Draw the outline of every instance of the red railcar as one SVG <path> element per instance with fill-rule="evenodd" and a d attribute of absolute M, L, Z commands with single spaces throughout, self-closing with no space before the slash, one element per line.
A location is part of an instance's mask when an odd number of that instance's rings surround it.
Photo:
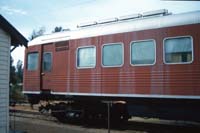
<path fill-rule="evenodd" d="M 47 100 L 52 99 L 71 101 L 78 104 L 78 108 L 90 110 L 99 109 L 98 105 L 103 108 L 99 103 L 103 101 L 114 101 L 117 105 L 122 104 L 125 111 L 120 114 L 128 116 L 135 115 L 154 117 L 169 118 L 185 119 L 200 119 L 200 57 L 200 11 L 173 15 L 166 12 L 166 10 L 160 10 L 164 12 L 154 12 L 128 16 L 96 22 L 81 24 L 77 30 L 56 33 L 39 37 L 30 42 L 28 48 L 25 52 L 24 79 L 24 94 L 28 95 L 30 102 L 35 103 L 43 99 Z M 116 107 L 115 112 L 121 108 Z"/>

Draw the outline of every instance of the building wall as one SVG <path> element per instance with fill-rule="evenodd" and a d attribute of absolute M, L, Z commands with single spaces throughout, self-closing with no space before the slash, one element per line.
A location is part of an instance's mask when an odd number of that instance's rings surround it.
<path fill-rule="evenodd" d="M 9 101 L 9 81 L 10 57 L 10 46 L 11 40 L 9 35 L 0 28 L 0 133 L 9 133 L 9 113 L 8 109 Z"/>

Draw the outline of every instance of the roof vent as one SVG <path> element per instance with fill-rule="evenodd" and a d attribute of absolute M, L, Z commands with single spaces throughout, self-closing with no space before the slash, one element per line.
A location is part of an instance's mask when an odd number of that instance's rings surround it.
<path fill-rule="evenodd" d="M 142 15 L 140 14 L 131 14 L 133 15 L 120 16 L 119 19 L 121 21 L 125 20 L 134 19 L 142 17 Z"/>
<path fill-rule="evenodd" d="M 90 22 L 80 23 L 80 24 L 76 26 L 79 28 L 84 27 L 93 26 L 97 24 L 97 22 L 95 21 Z"/>
<path fill-rule="evenodd" d="M 159 9 L 161 10 L 157 10 L 146 12 L 145 12 L 142 14 L 136 14 L 121 16 L 119 18 L 113 17 L 115 18 L 101 19 L 103 20 L 89 22 L 81 23 L 78 25 L 77 24 L 77 28 L 81 28 L 94 26 L 103 24 L 107 24 L 115 22 L 119 22 L 127 20 L 131 20 L 139 18 L 145 18 L 150 17 L 163 16 L 170 15 L 173 13 L 169 13 L 167 9 Z"/>
<path fill-rule="evenodd" d="M 146 12 L 143 13 L 143 17 L 157 16 L 163 15 L 162 16 L 168 15 L 168 10 L 164 9 L 159 9 L 161 10 L 158 10 Z"/>
<path fill-rule="evenodd" d="M 118 18 L 111 18 L 107 19 L 103 19 L 96 22 L 99 24 L 102 24 L 115 22 L 118 21 Z"/>

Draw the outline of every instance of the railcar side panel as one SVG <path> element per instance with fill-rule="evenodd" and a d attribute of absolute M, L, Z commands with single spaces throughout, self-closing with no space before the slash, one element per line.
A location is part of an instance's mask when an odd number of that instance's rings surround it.
<path fill-rule="evenodd" d="M 51 83 L 52 88 L 51 91 L 56 94 L 57 93 L 62 93 L 67 91 L 71 91 L 69 89 L 68 83 L 69 85 L 69 79 L 66 77 L 69 75 L 70 69 L 69 70 L 70 62 L 69 56 L 70 52 L 69 45 L 69 41 L 63 41 L 61 42 L 57 42 L 53 44 L 52 43 L 53 51 L 53 57 L 52 74 L 52 85 Z"/>
<path fill-rule="evenodd" d="M 99 45 L 101 46 L 100 49 L 98 49 L 99 56 L 101 57 L 100 62 L 101 60 L 101 64 L 98 67 L 102 70 L 101 74 L 102 92 L 103 93 L 105 93 L 118 94 L 121 88 L 122 88 L 121 83 L 122 85 L 121 80 L 123 77 L 122 78 L 121 73 L 123 73 L 124 58 L 122 58 L 122 60 L 121 64 L 112 66 L 105 66 L 103 63 L 103 47 L 106 46 L 111 46 L 115 44 L 121 44 L 122 50 L 122 57 L 123 57 L 125 52 L 124 51 L 125 43 L 124 45 L 124 40 L 125 34 L 113 34 L 115 35 L 111 35 L 99 37 Z M 109 61 L 112 62 L 112 60 Z"/>
<path fill-rule="evenodd" d="M 74 67 L 76 63 L 72 63 L 75 71 L 70 74 L 77 74 L 80 79 L 73 77 L 77 81 L 74 81 L 72 88 L 76 89 L 79 88 L 79 89 L 72 92 L 79 93 L 89 93 L 94 94 L 95 92 L 87 88 L 92 88 L 91 84 L 95 79 L 95 83 L 101 82 L 101 92 L 104 94 L 143 94 L 152 95 L 156 94 L 167 95 L 199 95 L 195 90 L 200 87 L 199 70 L 199 63 L 195 60 L 198 60 L 196 55 L 198 51 L 198 43 L 196 37 L 198 33 L 195 29 L 199 27 L 199 25 L 190 25 L 186 26 L 181 26 L 166 28 L 133 32 L 102 36 L 98 37 L 98 46 L 100 46 L 97 50 L 97 66 L 94 68 L 82 69 L 78 69 Z M 176 37 L 178 36 L 192 36 L 193 42 L 194 51 L 193 51 L 195 59 L 191 64 L 165 64 L 163 61 L 163 40 L 168 37 Z M 130 42 L 132 41 L 145 40 L 149 39 L 154 39 L 156 43 L 156 64 L 148 66 L 130 66 Z M 124 55 L 124 64 L 119 67 L 106 67 L 102 66 L 102 48 L 104 44 L 115 43 L 118 42 L 122 42 L 125 50 Z M 76 41 L 76 47 L 79 47 L 81 43 L 81 45 L 87 45 L 88 38 L 82 39 L 81 38 L 82 42 Z M 101 78 L 95 78 L 97 68 L 101 70 Z M 80 82 L 81 78 L 88 82 Z M 83 78 L 82 76 L 83 72 L 85 72 Z M 76 49 L 74 49 L 74 53 L 76 53 Z M 90 78 L 94 75 L 93 79 Z M 85 83 L 85 87 L 83 84 L 81 83 Z M 87 42 L 85 44 L 84 40 Z M 99 61 L 99 57 L 101 58 Z"/>
<path fill-rule="evenodd" d="M 49 48 L 43 48 L 43 52 L 47 52 L 49 49 L 52 53 L 52 67 L 51 76 L 46 72 L 47 77 L 46 81 L 40 80 L 42 67 L 41 62 L 42 58 L 41 54 L 42 50 L 41 45 L 33 46 L 29 47 L 25 54 L 38 51 L 40 62 L 37 71 L 29 71 L 25 70 L 25 81 L 24 79 L 25 91 L 39 91 L 48 87 L 53 92 L 79 94 L 90 95 L 99 94 L 103 96 L 105 94 L 115 94 L 116 96 L 119 94 L 131 94 L 160 95 L 172 95 L 191 96 L 200 95 L 200 63 L 199 57 L 200 31 L 195 29 L 200 29 L 200 24 L 190 24 L 192 25 L 178 26 L 164 28 L 131 32 L 100 36 L 88 38 L 77 39 L 66 41 L 67 49 L 62 51 L 56 51 L 56 49 L 59 45 L 54 44 L 49 44 Z M 163 48 L 164 39 L 172 37 L 180 37 L 182 36 L 191 36 L 193 44 L 193 62 L 186 64 L 167 64 L 163 62 L 164 57 Z M 131 65 L 130 60 L 130 52 L 131 42 L 136 41 L 150 40 L 149 39 L 155 42 L 156 51 L 155 64 L 138 66 Z M 121 66 L 107 67 L 102 65 L 102 50 L 104 45 L 121 42 L 123 49 L 123 62 Z M 96 49 L 96 63 L 94 68 L 77 68 L 77 48 L 89 47 L 93 45 Z M 43 89 L 41 86 L 42 83 Z M 25 67 L 26 69 L 26 62 Z"/>
<path fill-rule="evenodd" d="M 70 41 L 70 77 L 68 77 L 70 80 L 69 85 L 70 83 L 70 92 L 75 93 L 101 93 L 101 81 L 100 77 L 101 71 L 98 66 L 100 65 L 99 58 L 100 58 L 97 50 L 96 59 L 96 64 L 94 68 L 78 68 L 77 65 L 77 52 L 78 48 L 91 47 L 91 46 L 96 48 L 96 50 L 100 48 L 100 47 L 98 44 L 98 37 L 92 37 L 94 38 L 89 38 L 73 40 Z"/>

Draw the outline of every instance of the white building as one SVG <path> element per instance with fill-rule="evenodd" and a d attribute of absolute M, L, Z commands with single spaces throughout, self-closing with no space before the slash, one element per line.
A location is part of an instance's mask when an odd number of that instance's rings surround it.
<path fill-rule="evenodd" d="M 9 81 L 10 63 L 10 47 L 13 46 L 13 51 L 17 46 L 22 45 L 27 46 L 27 40 L 10 24 L 4 17 L 0 15 L 0 133 L 9 133 Z"/>

